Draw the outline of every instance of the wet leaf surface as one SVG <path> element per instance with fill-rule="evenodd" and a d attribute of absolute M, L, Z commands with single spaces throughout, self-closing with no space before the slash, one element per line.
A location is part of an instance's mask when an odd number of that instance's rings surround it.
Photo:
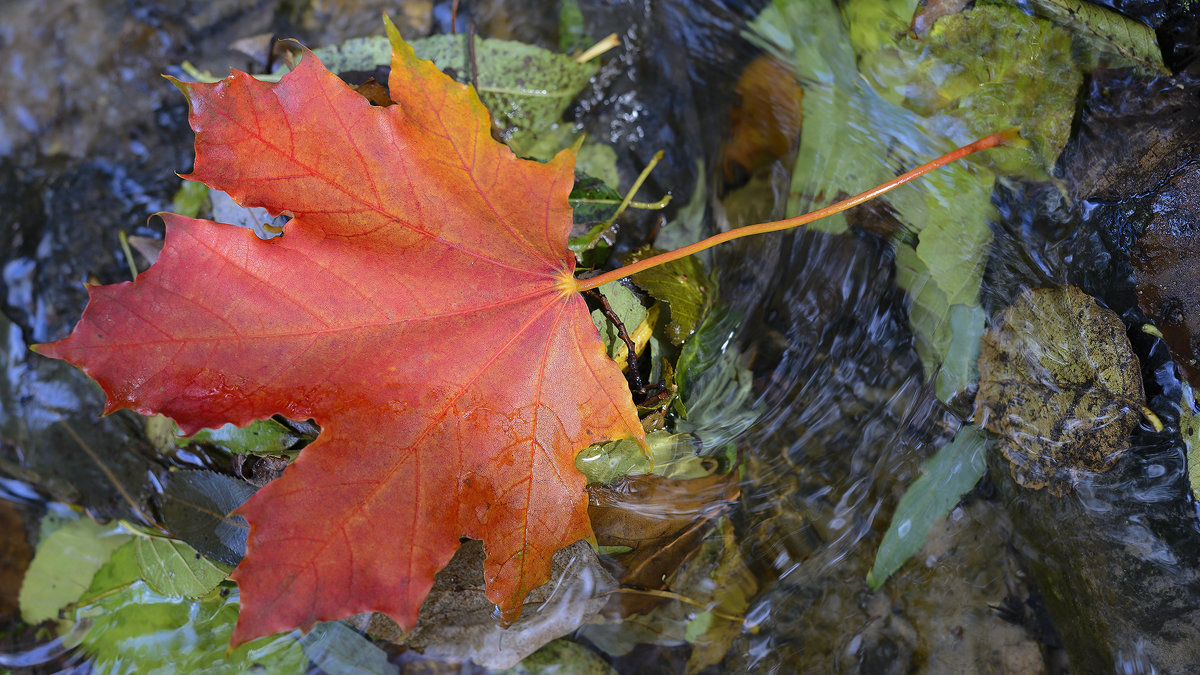
<path fill-rule="evenodd" d="M 705 270 L 702 262 L 693 255 L 633 275 L 633 282 L 654 298 L 663 301 L 669 309 L 669 322 L 665 333 L 675 345 L 680 345 L 697 330 L 708 309 L 716 290 Z M 662 252 L 655 249 L 643 249 L 630 258 L 632 262 Z"/>
<path fill-rule="evenodd" d="M 874 564 L 866 582 L 872 590 L 877 590 L 902 565 L 919 551 L 933 522 L 949 513 L 962 496 L 976 485 L 986 470 L 985 453 L 986 434 L 977 427 L 967 424 L 925 464 L 921 476 L 907 488 L 893 515 L 886 534 L 877 551 Z"/>
<path fill-rule="evenodd" d="M 1142 416 L 1144 395 L 1138 358 L 1133 354 L 1120 318 L 1074 286 L 1027 290 L 995 319 L 983 338 L 979 362 L 980 383 L 974 410 L 977 422 L 1000 437 L 1000 449 L 1011 464 L 1013 479 L 1030 489 L 1044 488 L 1060 497 L 1089 474 L 1108 471 L 1129 447 L 1129 438 Z"/>
<path fill-rule="evenodd" d="M 739 490 L 735 472 L 685 480 L 671 480 L 656 476 L 629 477 L 612 486 L 592 486 L 589 513 L 598 542 L 603 546 L 628 547 L 628 551 L 612 558 L 621 570 L 619 578 L 622 585 L 645 589 L 662 589 L 670 576 L 696 549 L 713 522 L 738 500 Z M 611 601 L 626 612 L 641 612 L 660 603 L 660 599 L 651 596 L 619 595 Z"/>
<path fill-rule="evenodd" d="M 141 536 L 130 542 L 139 571 L 139 575 L 155 592 L 168 597 L 196 599 L 205 595 L 227 578 L 232 568 L 211 562 L 186 543 L 177 540 Z"/>
<path fill-rule="evenodd" d="M 25 576 L 20 595 L 21 615 L 25 623 L 34 624 L 56 617 L 60 609 L 80 598 L 88 588 L 98 570 L 106 564 L 113 552 L 129 541 L 129 535 L 123 533 L 114 525 L 100 525 L 84 517 L 61 526 L 37 546 L 37 550 Z"/>
<path fill-rule="evenodd" d="M 173 534 L 194 547 L 206 557 L 235 566 L 244 556 L 249 529 L 245 519 L 232 513 L 255 493 L 255 487 L 243 481 L 210 471 L 179 471 L 171 473 L 164 489 L 162 511 L 164 523 Z"/>
<path fill-rule="evenodd" d="M 1090 49 L 1109 59 L 1111 67 L 1120 67 L 1127 64 L 1133 64 L 1157 74 L 1170 75 L 1170 71 L 1165 67 L 1155 32 L 1150 26 L 1108 9 L 1082 0 L 1035 0 L 1031 3 L 1035 12 L 1068 29 Z"/>
<path fill-rule="evenodd" d="M 388 655 L 368 639 L 341 621 L 319 623 L 312 631 L 301 638 L 300 642 L 305 654 L 310 661 L 328 675 L 399 675 L 399 666 L 388 662 Z"/>
<path fill-rule="evenodd" d="M 176 672 L 302 672 L 307 661 L 301 649 L 295 632 L 257 639 L 233 649 L 228 646 L 238 614 L 238 593 L 236 588 L 224 584 L 199 600 L 189 601 L 156 593 L 140 576 L 140 568 L 133 546 L 127 545 L 117 550 L 97 573 L 83 601 L 74 613 L 75 621 L 88 620 L 92 623 L 80 643 L 81 649 L 95 659 L 95 668 L 101 672 L 171 673 Z"/>

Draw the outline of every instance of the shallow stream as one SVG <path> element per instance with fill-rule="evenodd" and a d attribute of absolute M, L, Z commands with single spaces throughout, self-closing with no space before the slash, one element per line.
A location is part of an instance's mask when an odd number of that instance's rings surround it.
<path fill-rule="evenodd" d="M 1197 21 L 1170 3 L 1116 3 L 1116 8 L 1155 28 L 1169 75 L 1099 61 L 1066 38 L 1065 61 L 1041 76 L 1066 90 L 1061 154 L 1034 147 L 1052 166 L 1030 169 L 1028 160 L 979 160 L 946 180 L 846 214 L 843 234 L 801 230 L 740 241 L 706 255 L 731 319 L 726 349 L 752 376 L 752 385 L 709 402 L 716 420 L 704 442 L 736 444 L 736 471 L 671 501 L 693 526 L 670 536 L 693 552 L 671 564 L 695 564 L 702 541 L 718 540 L 739 552 L 753 597 L 717 641 L 723 652 L 696 668 L 702 640 L 620 638 L 583 629 L 565 638 L 617 672 L 936 673 L 1194 672 L 1200 665 L 1200 528 L 1179 427 L 1188 363 L 1200 357 L 1200 300 L 1138 302 L 1149 272 L 1196 280 L 1197 251 L 1200 72 Z M 117 233 L 162 238 L 152 214 L 169 208 L 193 157 L 185 101 L 159 74 L 183 75 L 182 62 L 216 73 L 265 65 L 232 44 L 267 33 L 317 46 L 379 33 L 379 12 L 387 10 L 410 38 L 450 30 L 451 2 L 221 0 L 189 3 L 7 0 L 0 13 L 0 249 L 4 376 L 0 392 L 0 667 L 20 672 L 87 671 L 87 656 L 61 645 L 94 626 L 82 622 L 62 633 L 22 623 L 17 599 L 43 517 L 78 505 L 94 518 L 149 522 L 170 472 L 205 468 L 262 481 L 272 476 L 270 462 L 199 452 L 158 453 L 139 418 L 125 410 L 101 419 L 103 396 L 79 371 L 28 352 L 28 345 L 64 338 L 87 302 L 84 284 L 127 281 L 130 264 Z M 594 37 L 616 32 L 621 41 L 567 115 L 612 149 L 625 187 L 657 151 L 666 151 L 638 199 L 675 198 L 663 224 L 654 212 L 626 218 L 617 251 L 657 236 L 661 245 L 687 226 L 707 233 L 778 218 L 837 199 L 982 135 L 940 107 L 945 90 L 899 89 L 902 69 L 885 50 L 871 50 L 862 15 L 894 18 L 903 2 L 809 3 L 778 1 L 768 22 L 758 15 L 770 3 L 729 0 L 579 0 L 585 23 Z M 1019 485 L 994 439 L 987 445 L 987 473 L 929 532 L 921 549 L 875 592 L 866 581 L 898 503 L 930 458 L 972 420 L 975 383 L 953 388 L 928 361 L 949 339 L 940 319 L 912 319 L 931 306 L 908 254 L 953 220 L 978 217 L 982 234 L 947 239 L 952 261 L 927 267 L 977 266 L 976 290 L 954 291 L 978 329 L 1028 289 L 1071 284 L 1100 301 L 1124 321 L 1145 385 L 1145 404 L 1164 424 L 1138 423 L 1124 455 L 1107 472 L 1084 472 L 1063 497 Z M 461 2 L 458 29 L 557 48 L 560 2 Z M 476 672 L 478 666 L 395 647 L 386 653 L 405 672 Z M 1165 223 L 1180 238 L 1178 267 L 1165 272 L 1148 247 L 1147 229 Z M 633 481 L 592 498 L 656 518 Z M 201 624 L 160 636 L 162 649 L 188 650 Z M 698 576 L 721 586 L 735 578 L 722 557 Z M 1012 119 L 993 93 L 972 101 L 1000 119 Z M 576 672 L 565 662 L 528 667 L 524 672 Z M 798 88 L 803 91 L 804 123 L 788 113 Z M 664 634 L 697 620 L 685 611 Z M 1027 106 L 1017 84 L 1003 95 Z M 588 595 L 586 583 L 559 592 Z M 912 27 L 934 22 L 929 10 Z"/>

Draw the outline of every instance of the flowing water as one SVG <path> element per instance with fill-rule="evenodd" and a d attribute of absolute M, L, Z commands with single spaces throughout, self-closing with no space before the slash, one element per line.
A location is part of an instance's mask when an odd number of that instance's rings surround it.
<path fill-rule="evenodd" d="M 1138 304 L 1130 247 L 1156 213 L 1174 207 L 1155 195 L 1193 160 L 1196 80 L 1184 72 L 1176 80 L 1099 72 L 1084 80 L 1081 106 L 1055 181 L 1003 180 L 993 193 L 992 243 L 979 302 L 988 313 L 1000 310 L 1028 288 L 1071 283 L 1101 300 L 1125 320 L 1145 379 L 1147 404 L 1166 424 L 1163 434 L 1141 426 L 1125 459 L 1061 499 L 1016 486 L 1000 453 L 989 450 L 988 474 L 930 533 L 922 550 L 877 592 L 864 582 L 897 503 L 926 460 L 970 418 L 970 401 L 941 402 L 917 352 L 893 242 L 904 238 L 887 209 L 864 209 L 850 217 L 851 233 L 790 232 L 729 245 L 705 258 L 719 273 L 722 299 L 737 322 L 728 346 L 753 374 L 752 425 L 730 422 L 740 459 L 735 480 L 708 484 L 668 505 L 707 522 L 716 503 L 728 545 L 737 547 L 758 588 L 725 656 L 704 672 L 961 673 L 1186 672 L 1200 662 L 1200 533 L 1178 432 L 1181 383 L 1164 342 L 1137 329 L 1149 319 Z M 13 616 L 21 575 L 43 514 L 77 503 L 99 518 L 148 519 L 139 510 L 172 467 L 233 470 L 227 458 L 179 454 L 167 460 L 155 453 L 133 414 L 98 417 L 100 392 L 72 367 L 30 355 L 27 345 L 60 338 L 70 330 L 86 300 L 82 282 L 112 283 L 129 277 L 116 231 L 159 237 L 147 216 L 168 206 L 191 157 L 185 103 L 157 73 L 176 73 L 184 59 L 215 72 L 251 59 L 228 45 L 268 31 L 318 45 L 378 32 L 378 13 L 395 2 L 234 2 L 185 3 L 66 1 L 47 11 L 38 1 L 10 0 L 0 10 L 0 200 L 5 378 L 0 383 L 0 505 L 5 537 L 0 613 Z M 761 8 L 732 0 L 594 2 L 579 2 L 594 35 L 616 32 L 623 40 L 572 112 L 592 135 L 614 146 L 625 185 L 659 149 L 668 154 L 641 194 L 673 194 L 676 206 L 691 203 L 704 229 L 721 229 L 782 217 L 791 193 L 795 147 L 769 147 L 746 171 L 728 170 L 730 114 L 738 79 L 764 53 L 747 26 Z M 557 3 L 464 2 L 458 28 L 474 21 L 480 34 L 556 46 Z M 8 619 L 0 628 L 0 667 L 87 671 L 84 657 L 34 629 Z M 841 132 L 854 147 L 873 147 L 877 164 L 891 172 L 912 157 L 930 156 L 934 144 L 910 127 L 889 129 L 887 143 L 858 119 L 890 120 L 882 108 L 857 109 Z M 1120 6 L 1158 27 L 1170 67 L 1187 67 L 1196 53 L 1195 24 L 1165 5 Z M 679 641 L 608 657 L 619 672 L 685 672 L 693 646 Z M 414 1 L 400 9 L 414 36 L 450 28 L 452 3 Z M 656 229 L 656 215 L 628 220 L 622 241 L 631 248 Z M 584 595 L 608 583 L 588 570 L 584 586 L 561 586 L 559 595 Z M 408 669 L 433 668 L 412 650 L 391 657 Z M 636 484 L 605 497 L 638 509 Z M 572 639 L 591 650 L 603 648 L 603 639 L 584 630 Z M 1147 141 L 1126 153 L 1116 143 L 1136 131 Z M 1163 158 L 1152 168 L 1132 158 Z"/>

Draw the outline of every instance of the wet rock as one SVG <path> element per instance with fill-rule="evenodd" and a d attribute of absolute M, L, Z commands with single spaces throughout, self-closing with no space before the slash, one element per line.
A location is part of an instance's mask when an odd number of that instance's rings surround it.
<path fill-rule="evenodd" d="M 1178 364 L 1193 384 L 1200 387 L 1200 166 L 1189 164 L 1170 177 L 1154 194 L 1151 203 L 1150 218 L 1130 255 L 1138 277 L 1138 305 L 1162 332 Z"/>
<path fill-rule="evenodd" d="M 1200 535 L 1185 473 L 1184 449 L 1176 430 L 1180 384 L 1161 340 L 1130 329 L 1132 348 L 1140 361 L 1148 407 L 1161 418 L 1167 430 L 1156 434 L 1144 423 L 1133 434 L 1129 451 L 1108 473 L 1085 475 L 1075 494 L 1062 498 L 1021 489 L 1009 476 L 997 451 L 989 453 L 989 472 L 1014 526 L 1012 543 L 1026 563 L 1069 656 L 1071 672 L 1193 673 L 1200 658 Z M 1194 123 L 1200 112 L 1200 83 L 1188 78 L 1140 80 L 1118 73 L 1097 73 L 1084 100 L 1080 126 L 1058 165 L 1076 205 L 1073 214 L 1059 214 L 1058 223 L 1041 222 L 1019 225 L 1030 241 L 1016 242 L 1018 253 L 996 255 L 998 266 L 1023 264 L 1024 248 L 1036 248 L 1038 276 L 1079 285 L 1135 327 L 1147 319 L 1138 306 L 1135 272 L 1138 257 L 1149 255 L 1140 239 L 1156 222 L 1178 224 L 1186 212 L 1178 200 L 1191 186 L 1190 168 L 1200 147 L 1200 131 Z M 1021 276 L 990 273 L 993 297 L 1008 300 L 1023 291 Z M 1179 309 L 1161 298 L 1146 307 L 1166 319 L 1180 319 Z"/>
<path fill-rule="evenodd" d="M 1152 191 L 1183 164 L 1195 157 L 1200 144 L 1200 125 L 1195 124 L 1200 108 L 1196 82 L 1171 78 L 1137 79 L 1123 71 L 1095 73 L 1086 92 L 1079 131 L 1060 157 L 1059 167 L 1074 200 L 1111 201 Z"/>
<path fill-rule="evenodd" d="M 26 570 L 32 558 L 33 552 L 26 535 L 23 512 L 13 503 L 0 499 L 0 615 L 16 616 L 19 612 L 18 596 Z"/>
<path fill-rule="evenodd" d="M 552 561 L 552 579 L 532 591 L 525 602 L 525 611 L 518 621 L 506 628 L 499 625 L 494 604 L 484 596 L 483 543 L 477 540 L 467 540 L 444 569 L 436 575 L 433 587 L 421 608 L 416 627 L 405 635 L 392 620 L 381 614 L 362 614 L 353 620 L 375 637 L 420 650 L 428 657 L 449 661 L 472 661 L 478 665 L 495 669 L 510 668 L 548 642 L 574 631 L 606 603 L 606 591 L 616 586 L 616 582 L 602 567 L 594 550 L 586 542 L 578 542 L 556 553 Z"/>
<path fill-rule="evenodd" d="M 1080 488 L 1078 496 L 1060 499 L 1046 493 L 1025 491 L 1006 477 L 996 482 L 1017 530 L 1016 544 L 1036 580 L 1069 656 L 1072 672 L 1132 672 L 1191 673 L 1200 659 L 1200 561 L 1195 540 L 1194 511 L 1186 502 L 1186 480 L 1178 479 L 1182 468 L 1162 473 L 1163 477 L 1129 476 L 1133 467 L 1127 464 L 1124 477 L 1114 476 Z M 1159 447 L 1154 454 L 1160 462 L 1179 463 L 1183 460 L 1169 447 Z M 1135 654 L 1155 670 L 1126 669 Z M 1004 471 L 993 453 L 991 467 L 994 476 Z"/>

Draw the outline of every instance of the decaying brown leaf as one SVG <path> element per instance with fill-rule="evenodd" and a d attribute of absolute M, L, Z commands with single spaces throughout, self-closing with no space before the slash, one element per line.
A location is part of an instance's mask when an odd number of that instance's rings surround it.
<path fill-rule="evenodd" d="M 1139 366 L 1119 317 L 1074 286 L 1028 290 L 1000 314 L 983 337 L 979 361 L 980 385 L 975 408 L 976 419 L 988 430 L 999 435 L 1001 451 L 1012 465 L 1012 475 L 1020 485 L 1033 489 L 1045 488 L 1055 496 L 1063 496 L 1085 473 L 1109 471 L 1128 447 L 1128 438 L 1143 414 L 1153 417 L 1143 406 L 1144 395 Z"/>

